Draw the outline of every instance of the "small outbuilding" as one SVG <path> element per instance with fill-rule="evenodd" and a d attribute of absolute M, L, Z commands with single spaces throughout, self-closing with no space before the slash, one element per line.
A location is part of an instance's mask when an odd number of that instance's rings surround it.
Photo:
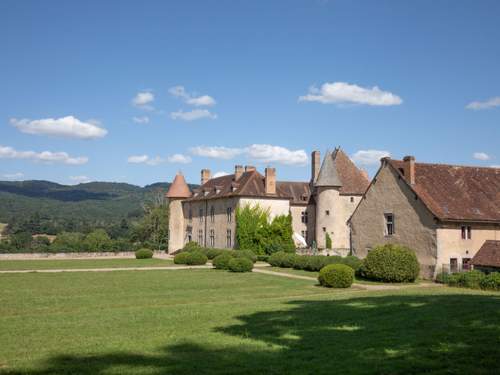
<path fill-rule="evenodd" d="M 500 272 L 500 240 L 486 240 L 473 258 L 471 262 L 474 268 L 486 272 Z"/>

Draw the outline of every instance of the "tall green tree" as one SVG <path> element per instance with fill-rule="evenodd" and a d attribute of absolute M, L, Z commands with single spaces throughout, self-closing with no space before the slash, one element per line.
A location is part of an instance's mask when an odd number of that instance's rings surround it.
<path fill-rule="evenodd" d="M 144 217 L 133 227 L 132 239 L 155 249 L 160 250 L 166 249 L 168 244 L 168 224 L 169 216 L 168 201 L 162 192 L 158 191 L 143 205 L 144 213 Z"/>

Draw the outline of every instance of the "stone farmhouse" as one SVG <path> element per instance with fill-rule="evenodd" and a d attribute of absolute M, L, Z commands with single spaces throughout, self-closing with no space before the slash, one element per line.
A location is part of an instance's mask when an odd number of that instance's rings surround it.
<path fill-rule="evenodd" d="M 357 167 L 341 149 L 337 148 L 332 152 L 327 153 L 322 163 L 319 150 L 312 152 L 311 177 L 309 181 L 300 182 L 278 181 L 276 177 L 276 169 L 268 167 L 263 175 L 251 166 L 235 166 L 234 174 L 213 178 L 209 169 L 201 170 L 201 187 L 194 192 L 190 191 L 182 174 L 177 174 L 167 193 L 170 210 L 169 233 L 169 252 L 173 252 L 181 248 L 189 241 L 195 241 L 205 247 L 228 248 L 236 248 L 236 208 L 248 205 L 257 205 L 269 211 L 271 217 L 291 214 L 294 237 L 299 247 L 312 246 L 315 242 L 320 249 L 326 247 L 326 238 L 328 233 L 332 241 L 332 253 L 347 254 L 350 249 L 350 231 L 347 221 L 360 201 L 369 183 L 368 175 Z"/>
<path fill-rule="evenodd" d="M 382 158 L 381 166 L 349 221 L 351 227 L 352 245 L 352 253 L 362 258 L 376 245 L 387 243 L 397 243 L 405 245 L 415 250 L 422 268 L 422 276 L 432 277 L 442 270 L 453 272 L 470 269 L 473 256 L 478 255 L 472 263 L 479 267 L 500 267 L 500 169 L 437 164 L 417 163 L 414 157 L 408 156 L 401 160 Z"/>

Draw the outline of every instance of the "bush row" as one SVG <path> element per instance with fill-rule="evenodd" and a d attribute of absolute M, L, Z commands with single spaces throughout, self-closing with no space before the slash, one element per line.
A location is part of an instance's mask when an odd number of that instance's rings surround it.
<path fill-rule="evenodd" d="M 222 254 L 229 254 L 235 257 L 244 257 L 250 259 L 254 263 L 257 261 L 258 257 L 253 251 L 249 250 L 237 250 L 227 249 L 209 248 L 205 248 L 200 246 L 195 242 L 188 242 L 184 247 L 181 252 L 194 252 L 192 251 L 200 252 L 207 256 L 208 259 L 211 260 L 215 259 L 216 257 Z"/>
<path fill-rule="evenodd" d="M 292 268 L 310 271 L 319 271 L 325 266 L 333 264 L 340 264 L 348 266 L 355 272 L 358 272 L 362 264 L 362 261 L 356 257 L 352 256 L 343 257 L 339 256 L 306 255 L 300 255 L 283 252 L 277 252 L 268 257 L 268 263 L 273 266 L 287 268 Z"/>
<path fill-rule="evenodd" d="M 195 265 L 203 265 L 207 263 L 208 259 L 206 255 L 199 251 L 191 251 L 187 252 L 182 252 L 177 254 L 174 258 L 174 263 L 176 264 Z"/>
<path fill-rule="evenodd" d="M 478 270 L 472 270 L 472 271 L 449 274 L 443 273 L 437 275 L 436 282 L 447 284 L 447 285 L 457 287 L 462 287 L 474 289 L 478 289 L 500 291 L 500 272 L 494 272 L 486 274 Z"/>

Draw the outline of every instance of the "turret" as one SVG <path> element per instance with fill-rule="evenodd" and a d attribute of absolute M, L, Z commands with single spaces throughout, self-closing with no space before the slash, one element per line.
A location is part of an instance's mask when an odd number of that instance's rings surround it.
<path fill-rule="evenodd" d="M 185 230 L 184 225 L 184 217 L 182 205 L 182 200 L 192 197 L 192 194 L 183 176 L 179 171 L 175 177 L 166 195 L 169 200 L 169 235 L 168 252 L 170 253 L 181 249 L 184 245 Z"/>

